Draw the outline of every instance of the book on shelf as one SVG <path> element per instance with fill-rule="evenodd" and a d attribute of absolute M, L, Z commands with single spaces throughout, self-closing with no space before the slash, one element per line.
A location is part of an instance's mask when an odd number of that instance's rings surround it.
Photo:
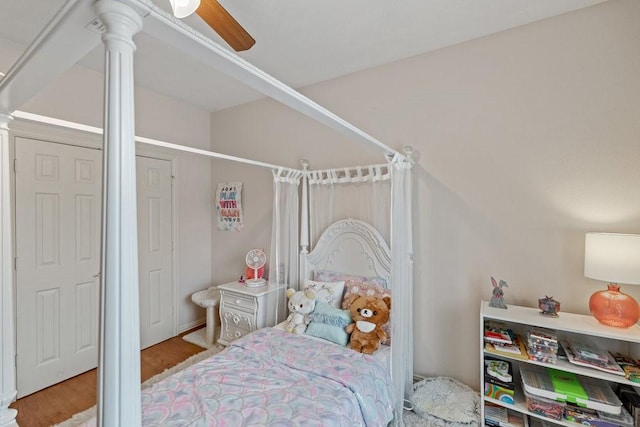
<path fill-rule="evenodd" d="M 511 362 L 488 356 L 484 356 L 485 374 L 484 378 L 486 383 L 488 383 L 502 387 L 509 390 L 515 390 L 515 383 L 513 379 L 513 370 Z"/>
<path fill-rule="evenodd" d="M 618 364 L 624 372 L 627 379 L 633 382 L 640 382 L 640 366 L 637 361 L 628 356 L 624 355 L 620 353 L 615 353 L 611 355 Z"/>
<path fill-rule="evenodd" d="M 528 427 L 528 417 L 523 414 L 505 407 L 488 402 L 485 402 L 485 425 L 495 427 Z"/>
<path fill-rule="evenodd" d="M 625 372 L 616 361 L 613 356 L 606 351 L 589 346 L 577 343 L 572 343 L 562 340 L 561 345 L 565 352 L 569 361 L 573 364 L 598 370 L 616 375 L 625 376 Z"/>
<path fill-rule="evenodd" d="M 485 383 L 491 384 L 495 386 L 501 387 L 504 389 L 509 390 L 513 392 L 515 391 L 515 383 L 513 382 L 505 382 L 489 376 L 485 376 Z"/>
<path fill-rule="evenodd" d="M 515 336 L 512 330 L 508 328 L 502 324 L 492 322 L 488 322 L 485 324 L 484 335 L 484 340 L 491 343 L 498 344 L 512 344 Z"/>
<path fill-rule="evenodd" d="M 605 412 L 582 407 L 569 403 L 564 407 L 564 416 L 565 420 L 585 426 L 604 427 L 611 427 L 634 426 L 634 419 L 624 407 L 620 407 L 621 411 L 620 414 L 612 414 Z"/>
<path fill-rule="evenodd" d="M 519 345 L 519 343 L 516 338 L 513 343 L 509 344 L 500 344 L 494 343 L 494 348 L 498 351 L 515 354 L 521 354 L 521 349 Z"/>
<path fill-rule="evenodd" d="M 485 342 L 485 350 L 495 354 L 523 360 L 527 360 L 529 359 L 524 342 L 521 336 L 517 335 L 514 335 L 513 342 L 511 345 L 501 345 L 489 342 Z"/>

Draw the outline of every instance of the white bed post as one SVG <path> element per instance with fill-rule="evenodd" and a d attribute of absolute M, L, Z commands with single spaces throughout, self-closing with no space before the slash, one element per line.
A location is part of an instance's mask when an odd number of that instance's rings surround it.
<path fill-rule="evenodd" d="M 299 271 L 299 275 L 298 288 L 302 287 L 307 277 L 306 264 L 306 257 L 309 252 L 309 237 L 310 233 L 309 222 L 309 211 L 308 188 L 308 176 L 309 162 L 305 158 L 302 162 L 303 171 L 302 180 L 301 209 L 300 220 L 300 248 Z"/>
<path fill-rule="evenodd" d="M 13 234 L 11 220 L 11 190 L 10 186 L 11 164 L 9 153 L 9 131 L 8 124 L 12 119 L 11 115 L 0 113 L 0 236 L 1 240 L 0 247 L 1 254 L 0 263 L 0 351 L 0 427 L 17 427 L 16 419 L 17 411 L 8 407 L 16 398 L 15 342 L 13 283 L 13 254 L 12 250 Z"/>
<path fill-rule="evenodd" d="M 99 0 L 95 5 L 95 10 L 106 28 L 102 38 L 105 48 L 105 84 L 103 217 L 101 279 L 100 354 L 98 372 L 98 425 L 111 427 L 124 426 L 139 426 L 141 422 L 139 306 L 135 152 L 133 57 L 135 46 L 131 37 L 142 29 L 142 20 L 136 10 L 124 3 L 112 0 Z"/>
<path fill-rule="evenodd" d="M 392 290 L 394 294 L 393 304 L 397 307 L 402 307 L 402 310 L 392 310 L 391 317 L 393 342 L 391 350 L 392 369 L 391 373 L 395 390 L 399 399 L 396 408 L 398 424 L 403 426 L 402 417 L 404 403 L 412 402 L 413 358 L 413 239 L 412 216 L 412 178 L 411 173 L 413 162 L 412 157 L 413 147 L 407 146 L 404 151 L 404 159 L 395 154 L 390 161 L 392 177 L 391 204 L 391 224 Z"/>

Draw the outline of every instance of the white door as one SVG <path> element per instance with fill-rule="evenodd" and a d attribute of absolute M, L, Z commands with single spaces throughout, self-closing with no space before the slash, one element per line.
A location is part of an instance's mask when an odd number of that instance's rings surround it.
<path fill-rule="evenodd" d="M 96 367 L 97 360 L 100 251 L 101 187 L 101 151 L 16 137 L 16 205 L 17 307 L 16 314 L 17 336 L 17 380 L 18 398 Z"/>
<path fill-rule="evenodd" d="M 98 150 L 17 137 L 16 142 L 16 240 L 17 272 L 16 276 L 17 380 L 18 398 L 96 367 L 97 363 L 99 281 L 97 275 L 100 268 L 101 180 L 102 152 Z M 173 336 L 173 303 L 171 251 L 171 162 L 138 157 L 139 264 L 142 348 Z"/>
<path fill-rule="evenodd" d="M 172 186 L 171 163 L 168 161 L 138 156 L 136 164 L 137 172 L 137 204 L 138 226 L 140 307 L 141 348 L 145 348 L 169 338 L 173 336 L 173 312 L 174 300 L 172 284 Z"/>

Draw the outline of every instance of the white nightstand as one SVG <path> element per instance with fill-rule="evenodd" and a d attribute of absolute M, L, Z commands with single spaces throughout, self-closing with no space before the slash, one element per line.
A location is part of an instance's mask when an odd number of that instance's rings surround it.
<path fill-rule="evenodd" d="M 231 282 L 217 286 L 221 295 L 220 305 L 221 331 L 218 343 L 225 345 L 257 329 L 274 325 L 284 320 L 287 314 L 286 285 L 282 284 L 277 285 L 272 283 L 259 287 L 248 287 L 243 283 Z"/>

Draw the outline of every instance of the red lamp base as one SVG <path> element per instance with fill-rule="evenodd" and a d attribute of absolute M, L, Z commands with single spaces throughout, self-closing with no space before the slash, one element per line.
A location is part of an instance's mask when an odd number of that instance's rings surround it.
<path fill-rule="evenodd" d="M 591 313 L 600 323 L 609 326 L 621 328 L 627 328 L 637 323 L 640 318 L 640 309 L 636 300 L 632 297 L 621 292 L 619 284 L 610 283 L 607 290 L 596 291 L 590 298 L 589 305 Z"/>

